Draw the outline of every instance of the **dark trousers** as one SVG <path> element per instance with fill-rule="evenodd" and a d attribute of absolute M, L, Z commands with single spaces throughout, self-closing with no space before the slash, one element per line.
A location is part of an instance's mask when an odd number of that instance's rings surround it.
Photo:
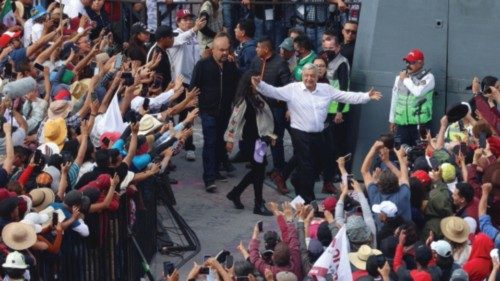
<path fill-rule="evenodd" d="M 232 191 L 239 197 L 250 184 L 253 184 L 254 190 L 254 201 L 256 207 L 261 206 L 263 202 L 263 197 L 262 192 L 263 188 L 263 184 L 265 177 L 265 170 L 267 161 L 264 157 L 264 163 L 257 163 L 252 158 L 251 163 L 251 168 L 238 184 Z"/>
<path fill-rule="evenodd" d="M 225 148 L 225 143 L 223 138 L 228 122 L 229 117 L 224 115 L 214 116 L 202 112 L 200 115 L 202 123 L 202 129 L 204 141 L 202 156 L 203 160 L 203 179 L 206 185 L 213 183 L 215 180 L 221 163 L 228 161 L 228 157 Z"/>
<path fill-rule="evenodd" d="M 400 139 L 401 144 L 406 144 L 410 146 L 414 146 L 416 144 L 416 140 L 420 139 L 418 128 L 418 125 L 397 125 L 396 128 L 396 132 L 395 137 Z M 429 121 L 428 123 L 419 125 L 425 127 L 426 129 L 430 129 L 431 124 Z"/>
<path fill-rule="evenodd" d="M 270 107 L 273 115 L 274 123 L 274 133 L 277 137 L 276 144 L 271 147 L 271 151 L 273 160 L 273 165 L 275 170 L 282 171 L 285 165 L 284 147 L 283 142 L 284 134 L 285 130 L 289 125 L 285 118 L 286 111 L 286 107 Z"/>
<path fill-rule="evenodd" d="M 297 159 L 297 167 L 294 174 L 292 176 L 292 183 L 296 190 L 297 195 L 299 195 L 308 203 L 315 200 L 314 186 L 316 175 L 316 170 L 319 158 L 318 156 L 324 153 L 322 146 L 323 146 L 323 132 L 315 133 L 308 133 L 292 128 L 291 131 L 292 142 L 294 147 L 294 155 Z"/>
<path fill-rule="evenodd" d="M 250 118 L 245 118 L 245 126 L 243 127 L 242 134 L 242 140 L 239 141 L 239 152 L 244 158 L 245 159 L 250 159 L 253 157 L 253 153 L 255 144 L 255 141 L 258 136 L 256 128 L 257 128 L 256 120 L 255 115 Z"/>

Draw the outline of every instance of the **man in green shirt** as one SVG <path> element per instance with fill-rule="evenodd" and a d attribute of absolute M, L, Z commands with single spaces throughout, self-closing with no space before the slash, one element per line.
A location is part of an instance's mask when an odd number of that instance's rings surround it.
<path fill-rule="evenodd" d="M 296 53 L 297 59 L 297 63 L 292 73 L 295 81 L 302 81 L 302 69 L 304 65 L 308 63 L 312 63 L 316 57 L 316 53 L 312 50 L 313 46 L 311 40 L 305 35 L 300 35 L 294 39 L 293 43 L 294 49 Z"/>

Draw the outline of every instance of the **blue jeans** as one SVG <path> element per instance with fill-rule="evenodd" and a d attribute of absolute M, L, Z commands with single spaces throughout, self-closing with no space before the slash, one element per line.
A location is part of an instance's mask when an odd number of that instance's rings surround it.
<path fill-rule="evenodd" d="M 254 38 L 258 40 L 259 39 L 264 36 L 268 36 L 272 40 L 275 50 L 281 44 L 285 37 L 285 29 L 283 21 L 279 20 L 265 20 L 254 17 L 255 29 L 255 34 Z"/>
<path fill-rule="evenodd" d="M 277 137 L 276 144 L 273 146 L 271 146 L 271 151 L 273 159 L 273 163 L 274 169 L 281 172 L 285 165 L 284 149 L 283 142 L 285 128 L 287 128 L 288 124 L 285 118 L 286 111 L 286 107 L 270 107 L 273 114 L 274 124 L 274 132 Z"/>
<path fill-rule="evenodd" d="M 218 173 L 219 167 L 222 162 L 228 161 L 223 136 L 228 124 L 228 118 L 221 116 L 213 116 L 202 112 L 200 115 L 201 119 L 204 142 L 202 154 L 203 164 L 203 179 L 206 185 L 213 184 Z"/>

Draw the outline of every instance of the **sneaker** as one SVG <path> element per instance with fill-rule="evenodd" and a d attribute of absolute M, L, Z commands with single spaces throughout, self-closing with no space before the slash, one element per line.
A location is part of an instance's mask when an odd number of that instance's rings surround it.
<path fill-rule="evenodd" d="M 216 187 L 215 183 L 211 182 L 213 183 L 210 183 L 206 184 L 205 189 L 208 193 L 215 193 L 217 186 Z"/>
<path fill-rule="evenodd" d="M 244 206 L 241 201 L 239 196 L 237 196 L 231 192 L 229 192 L 226 196 L 226 198 L 233 202 L 234 205 L 236 209 L 244 209 Z"/>
<path fill-rule="evenodd" d="M 262 205 L 256 205 L 254 208 L 253 213 L 258 215 L 267 216 L 272 216 L 273 214 L 272 212 L 268 210 L 264 204 L 260 204 Z"/>
<path fill-rule="evenodd" d="M 226 182 L 228 181 L 227 177 L 223 176 L 223 175 L 219 173 L 216 175 L 216 179 L 217 181 Z"/>
<path fill-rule="evenodd" d="M 326 180 L 323 184 L 322 193 L 329 194 L 334 194 L 336 193 L 336 189 L 332 182 L 328 182 Z"/>
<path fill-rule="evenodd" d="M 187 161 L 194 161 L 196 160 L 195 151 L 191 150 L 187 150 L 189 151 L 186 151 L 186 156 L 185 156 Z"/>

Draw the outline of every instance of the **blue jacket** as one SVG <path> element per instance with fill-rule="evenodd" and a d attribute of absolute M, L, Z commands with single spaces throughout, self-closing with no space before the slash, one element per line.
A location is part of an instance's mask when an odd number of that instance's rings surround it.
<path fill-rule="evenodd" d="M 256 42 L 253 38 L 249 40 L 240 44 L 237 48 L 235 52 L 237 56 L 238 68 L 240 71 L 240 73 L 243 73 L 250 69 L 250 66 L 252 61 L 256 56 Z"/>

